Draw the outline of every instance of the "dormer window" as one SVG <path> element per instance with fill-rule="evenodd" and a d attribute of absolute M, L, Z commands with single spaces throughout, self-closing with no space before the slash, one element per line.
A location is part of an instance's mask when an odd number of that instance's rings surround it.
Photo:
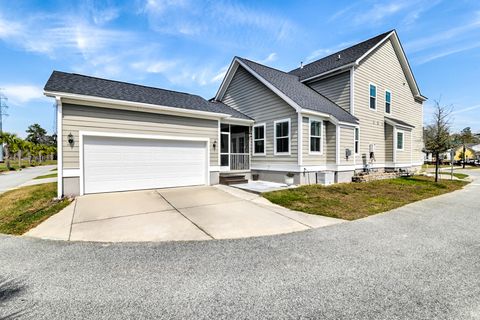
<path fill-rule="evenodd" d="M 376 110 L 376 103 L 377 93 L 377 89 L 376 85 L 372 84 L 370 84 L 370 101 L 369 103 L 370 109 L 375 110 Z"/>

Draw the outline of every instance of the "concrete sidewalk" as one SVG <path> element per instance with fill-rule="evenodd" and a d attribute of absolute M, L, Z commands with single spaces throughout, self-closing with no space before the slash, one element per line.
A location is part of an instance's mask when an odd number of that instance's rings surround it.
<path fill-rule="evenodd" d="M 280 234 L 317 228 L 343 222 L 343 220 L 307 214 L 290 210 L 273 204 L 260 196 L 241 190 L 219 185 L 214 187 L 192 187 L 124 192 L 86 195 L 78 198 L 70 205 L 35 228 L 24 234 L 27 236 L 59 240 L 73 240 L 111 242 L 201 240 L 242 238 Z"/>
<path fill-rule="evenodd" d="M 32 180 L 36 177 L 48 174 L 57 166 L 55 165 L 50 165 L 46 166 L 42 166 L 26 168 L 19 171 L 0 174 L 0 194 L 7 191 L 23 186 L 26 183 Z M 45 182 L 43 178 L 39 181 Z"/>

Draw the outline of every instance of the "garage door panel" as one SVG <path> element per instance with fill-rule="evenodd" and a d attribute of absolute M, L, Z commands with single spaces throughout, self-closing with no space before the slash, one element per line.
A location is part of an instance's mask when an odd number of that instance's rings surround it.
<path fill-rule="evenodd" d="M 84 137 L 84 169 L 85 193 L 107 192 L 195 185 L 206 184 L 206 171 L 207 159 L 205 142 L 197 141 L 188 141 L 160 140 L 102 137 Z"/>

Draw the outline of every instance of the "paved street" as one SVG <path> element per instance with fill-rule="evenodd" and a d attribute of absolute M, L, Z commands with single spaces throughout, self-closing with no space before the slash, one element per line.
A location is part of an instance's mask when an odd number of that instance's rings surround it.
<path fill-rule="evenodd" d="M 25 183 L 38 176 L 45 175 L 52 172 L 49 171 L 57 167 L 54 165 L 47 166 L 40 166 L 36 167 L 26 168 L 20 171 L 5 174 L 0 174 L 0 194 L 8 190 L 19 186 Z"/>
<path fill-rule="evenodd" d="M 4 236 L 0 238 L 0 274 L 3 280 L 0 289 L 0 317 L 13 314 L 21 318 L 48 319 L 167 319 L 171 318 L 226 319 L 306 318 L 311 319 L 480 319 L 480 171 L 468 170 L 478 178 L 463 190 L 406 206 L 388 213 L 348 223 L 283 235 L 235 240 L 220 240 L 189 242 L 112 244 L 53 241 Z"/>

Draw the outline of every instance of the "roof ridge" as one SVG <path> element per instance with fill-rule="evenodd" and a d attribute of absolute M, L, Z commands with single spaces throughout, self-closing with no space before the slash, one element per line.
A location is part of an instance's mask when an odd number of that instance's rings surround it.
<path fill-rule="evenodd" d="M 151 86 L 119 80 L 109 79 L 87 75 L 82 74 L 73 72 L 73 73 L 55 70 L 53 72 L 72 75 L 79 76 L 87 78 L 101 80 L 111 82 L 142 87 L 152 89 L 164 91 L 169 92 L 191 96 L 199 97 L 205 100 L 207 100 L 206 99 L 198 95 L 185 92 L 181 91 L 171 90 L 173 89 L 167 89 Z"/>
<path fill-rule="evenodd" d="M 289 72 L 282 71 L 282 70 L 271 67 L 249 59 L 237 56 L 235 57 L 238 58 L 241 60 L 245 60 L 249 62 L 251 62 L 264 67 L 275 71 L 280 72 L 288 76 L 294 77 L 298 79 L 299 79 L 299 76 L 294 75 L 289 73 Z"/>
<path fill-rule="evenodd" d="M 346 50 L 365 43 L 374 39 L 381 36 L 385 36 L 390 33 L 396 31 L 396 29 L 392 29 L 388 31 L 369 38 L 365 40 L 358 42 L 353 45 L 346 47 L 335 52 L 315 60 L 306 64 L 301 67 L 298 67 L 288 72 L 290 72 L 303 68 L 304 68 L 319 61 L 338 54 L 339 53 Z"/>

